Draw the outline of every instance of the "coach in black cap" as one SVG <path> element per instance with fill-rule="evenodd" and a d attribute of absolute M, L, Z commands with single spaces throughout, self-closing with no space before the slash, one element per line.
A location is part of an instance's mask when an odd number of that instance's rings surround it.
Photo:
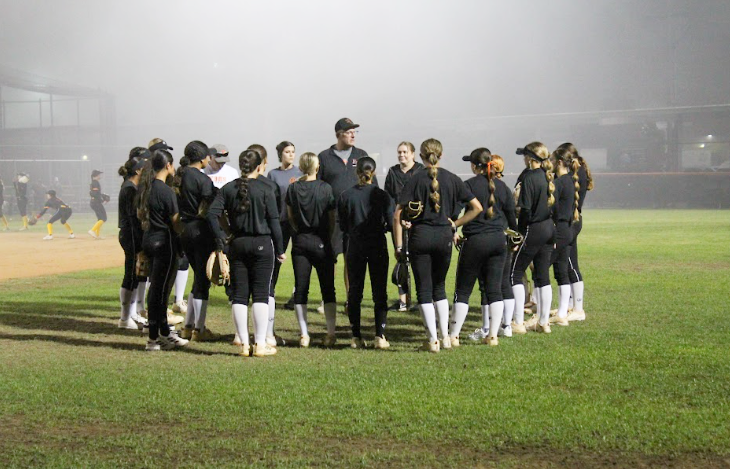
<path fill-rule="evenodd" d="M 334 198 L 337 202 L 341 193 L 357 184 L 358 180 L 356 172 L 357 160 L 368 155 L 365 151 L 354 146 L 358 125 L 348 118 L 341 118 L 335 125 L 335 131 L 337 142 L 328 149 L 321 152 L 318 156 L 320 165 L 317 177 L 327 183 L 332 187 Z M 343 239 L 338 223 L 336 223 L 332 241 L 332 246 L 336 256 L 344 252 Z M 373 183 L 377 185 L 377 179 L 373 178 Z"/>

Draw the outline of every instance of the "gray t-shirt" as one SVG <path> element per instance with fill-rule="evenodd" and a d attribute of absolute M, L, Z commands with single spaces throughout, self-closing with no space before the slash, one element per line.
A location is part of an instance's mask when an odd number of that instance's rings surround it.
<path fill-rule="evenodd" d="M 280 205 L 282 209 L 280 215 L 280 221 L 288 220 L 285 198 L 289 185 L 298 180 L 303 175 L 299 168 L 295 166 L 293 166 L 285 171 L 280 168 L 272 169 L 268 174 L 268 178 L 276 183 L 280 187 L 281 203 Z"/>
<path fill-rule="evenodd" d="M 344 161 L 346 162 L 349 158 L 352 152 L 352 147 L 351 147 L 346 150 L 341 150 L 333 149 L 334 153 Z"/>

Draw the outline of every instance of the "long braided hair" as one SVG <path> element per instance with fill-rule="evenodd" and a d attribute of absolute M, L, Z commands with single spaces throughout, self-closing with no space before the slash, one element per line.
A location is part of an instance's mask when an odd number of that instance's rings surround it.
<path fill-rule="evenodd" d="M 171 154 L 165 150 L 156 150 L 153 154 L 149 161 L 144 167 L 142 171 L 135 201 L 137 209 L 137 214 L 140 221 L 142 229 L 146 231 L 150 229 L 149 212 L 149 200 L 152 184 L 158 172 L 165 168 L 166 164 L 172 164 L 174 160 Z"/>
<path fill-rule="evenodd" d="M 437 165 L 442 155 L 443 149 L 441 142 L 435 139 L 431 138 L 424 141 L 420 147 L 420 152 L 422 159 L 430 164 L 428 168 L 428 175 L 431 180 L 431 190 L 429 198 L 435 212 L 440 212 L 441 205 L 440 204 L 441 198 L 439 189 L 439 183 L 437 179 L 438 171 Z"/>
<path fill-rule="evenodd" d="M 585 169 L 587 178 L 586 189 L 589 191 L 594 189 L 594 183 L 590 169 L 586 161 L 579 153 L 576 147 L 570 142 L 567 142 L 560 145 L 557 149 L 564 149 L 569 152 L 570 158 L 573 162 L 571 165 L 571 169 L 573 173 L 577 173 L 579 168 L 582 167 Z"/>
<path fill-rule="evenodd" d="M 241 172 L 241 177 L 237 180 L 237 184 L 239 203 L 238 210 L 241 214 L 247 212 L 250 208 L 250 203 L 249 186 L 250 180 L 247 176 L 251 174 L 261 163 L 261 155 L 258 151 L 252 150 L 244 150 L 239 156 L 239 165 Z"/>
<path fill-rule="evenodd" d="M 492 166 L 492 155 L 489 149 L 481 147 L 472 151 L 470 155 L 470 161 L 477 167 L 480 172 L 488 180 L 489 194 L 486 213 L 489 220 L 494 216 L 495 211 L 494 207 L 496 203 L 495 193 L 496 187 L 493 178 L 495 173 Z"/>

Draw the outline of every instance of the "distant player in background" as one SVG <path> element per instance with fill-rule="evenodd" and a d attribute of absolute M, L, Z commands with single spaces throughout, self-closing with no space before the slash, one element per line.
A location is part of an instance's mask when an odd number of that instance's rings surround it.
<path fill-rule="evenodd" d="M 229 152 L 226 146 L 222 144 L 216 144 L 209 148 L 214 150 L 215 154 L 211 159 L 209 164 L 205 167 L 203 171 L 212 181 L 214 186 L 218 189 L 222 188 L 226 184 L 238 178 L 240 174 L 237 169 L 230 165 L 226 164 L 229 160 Z"/>
<path fill-rule="evenodd" d="M 104 204 L 110 200 L 110 197 L 106 194 L 102 193 L 100 182 L 103 172 L 98 170 L 93 170 L 91 174 L 91 181 L 89 194 L 91 198 L 90 202 L 90 206 L 94 212 L 97 218 L 97 222 L 93 226 L 87 233 L 95 239 L 99 239 L 101 227 L 107 220 L 107 215 Z"/>
<path fill-rule="evenodd" d="M 0 177 L 0 221 L 2 221 L 3 227 L 3 231 L 7 231 L 9 229 L 8 222 L 3 212 L 4 196 L 4 185 L 2 180 Z"/>
<path fill-rule="evenodd" d="M 46 194 L 47 199 L 44 207 L 39 214 L 35 216 L 35 219 L 32 224 L 34 224 L 50 209 L 56 210 L 56 213 L 48 220 L 47 227 L 48 234 L 42 239 L 47 240 L 53 240 L 53 223 L 59 219 L 69 233 L 69 238 L 71 239 L 76 238 L 71 227 L 67 222 L 72 214 L 72 209 L 60 199 L 57 196 L 55 190 L 49 190 Z"/>
<path fill-rule="evenodd" d="M 28 201 L 27 194 L 28 184 L 30 179 L 27 173 L 21 172 L 14 177 L 13 182 L 16 194 L 16 200 L 20 216 L 21 215 L 23 224 L 20 231 L 28 230 L 28 226 L 27 205 Z"/>

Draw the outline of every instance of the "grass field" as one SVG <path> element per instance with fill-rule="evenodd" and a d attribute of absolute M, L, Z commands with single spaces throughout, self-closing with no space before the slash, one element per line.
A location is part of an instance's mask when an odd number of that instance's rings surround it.
<path fill-rule="evenodd" d="M 334 351 L 318 347 L 324 336 L 324 318 L 313 311 L 320 298 L 315 290 L 309 299 L 313 348 L 280 347 L 279 354 L 264 359 L 240 358 L 227 342 L 192 344 L 184 351 L 145 354 L 143 337 L 115 328 L 121 268 L 0 282 L 0 467 L 158 467 L 163 466 L 326 467 L 730 467 L 730 211 L 588 211 L 580 241 L 581 263 L 586 283 L 587 322 L 554 328 L 551 335 L 530 334 L 502 340 L 497 348 L 471 344 L 435 355 L 415 352 L 425 336 L 418 313 L 391 314 L 386 333 L 393 347 L 388 351 L 350 350 L 347 317 L 338 314 L 338 346 Z M 233 338 L 232 315 L 220 288 L 212 291 L 209 326 Z M 293 345 L 299 336 L 293 311 L 277 310 L 277 332 Z M 290 263 L 283 267 L 278 300 L 284 302 L 293 284 Z M 363 328 L 366 340 L 373 336 L 370 295 L 366 292 Z M 475 306 L 463 330 L 468 334 L 481 320 Z M 453 293 L 453 267 L 446 291 Z M 345 301 L 340 284 L 338 298 Z"/>

